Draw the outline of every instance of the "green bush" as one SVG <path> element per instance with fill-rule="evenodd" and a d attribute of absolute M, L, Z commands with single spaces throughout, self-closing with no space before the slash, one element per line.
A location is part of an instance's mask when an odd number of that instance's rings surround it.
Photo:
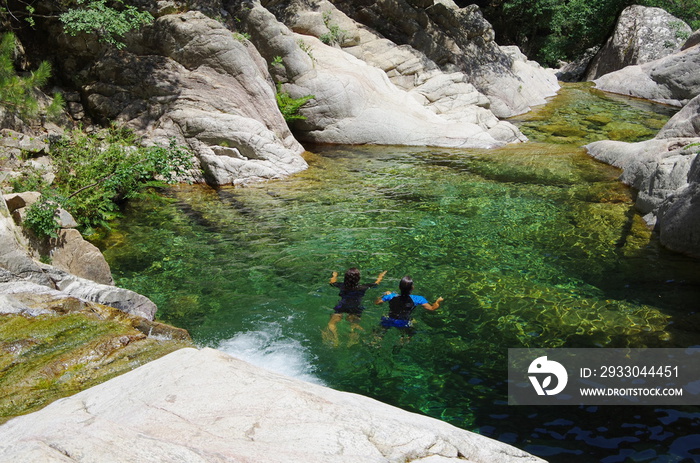
<path fill-rule="evenodd" d="M 150 23 L 154 20 L 151 14 L 126 4 L 121 0 L 114 0 L 110 2 L 114 7 L 108 6 L 106 0 L 76 0 L 77 7 L 69 9 L 58 16 L 67 34 L 74 36 L 84 33 L 96 35 L 100 41 L 114 46 L 118 49 L 126 47 L 123 41 L 125 34 L 133 30 L 137 30 L 142 26 Z"/>
<path fill-rule="evenodd" d="M 286 122 L 290 122 L 296 120 L 304 120 L 307 118 L 298 112 L 302 106 L 315 97 L 314 95 L 309 95 L 294 99 L 286 92 L 282 90 L 281 84 L 277 83 L 277 91 L 276 98 L 278 106 Z"/>
<path fill-rule="evenodd" d="M 104 139 L 97 136 L 75 132 L 52 146 L 52 158 L 56 172 L 54 183 L 58 187 L 60 195 L 66 198 L 64 206 L 85 228 L 104 224 L 118 215 L 118 204 L 125 199 L 136 196 L 149 186 L 161 186 L 175 181 L 177 177 L 192 168 L 191 154 L 173 141 L 166 147 L 160 146 L 140 147 L 131 132 L 113 127 L 108 130 Z"/>
<path fill-rule="evenodd" d="M 56 202 L 48 200 L 42 197 L 42 200 L 36 202 L 30 206 L 23 221 L 23 225 L 33 231 L 37 236 L 41 238 L 45 237 L 56 238 L 59 225 L 57 218 L 58 210 L 58 206 Z"/>
<path fill-rule="evenodd" d="M 334 45 L 339 44 L 343 41 L 345 36 L 347 32 L 331 21 L 331 16 L 329 12 L 323 13 L 323 21 L 330 32 L 322 34 L 319 38 L 324 44 L 330 45 Z"/>
<path fill-rule="evenodd" d="M 71 213 L 84 233 L 91 233 L 93 227 L 107 225 L 108 221 L 119 215 L 119 204 L 129 198 L 139 195 L 147 188 L 162 186 L 175 181 L 183 174 L 192 168 L 192 154 L 172 141 L 169 146 L 140 146 L 131 131 L 113 127 L 103 133 L 91 135 L 78 131 L 72 131 L 51 146 L 51 156 L 56 176 L 51 186 L 39 183 L 32 175 L 27 176 L 28 183 L 15 182 L 15 191 L 26 191 L 31 186 Z M 48 212 L 36 209 L 37 218 L 31 222 L 36 224 L 37 232 L 48 229 Z"/>

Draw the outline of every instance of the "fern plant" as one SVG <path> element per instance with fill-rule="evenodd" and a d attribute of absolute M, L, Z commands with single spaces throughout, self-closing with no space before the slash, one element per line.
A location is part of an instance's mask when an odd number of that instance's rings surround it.
<path fill-rule="evenodd" d="M 293 98 L 287 92 L 283 91 L 280 82 L 277 85 L 277 91 L 276 98 L 278 106 L 286 122 L 289 122 L 297 120 L 304 120 L 307 118 L 299 113 L 300 108 L 310 100 L 316 97 L 313 95 L 309 95 L 298 98 Z"/>

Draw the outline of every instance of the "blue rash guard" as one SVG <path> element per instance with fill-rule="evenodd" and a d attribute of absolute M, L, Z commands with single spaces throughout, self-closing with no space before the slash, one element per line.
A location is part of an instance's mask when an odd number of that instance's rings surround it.
<path fill-rule="evenodd" d="M 386 328 L 394 327 L 399 328 L 410 328 L 411 322 L 410 318 L 413 311 L 417 306 L 429 303 L 427 299 L 422 296 L 416 295 L 410 295 L 410 301 L 406 296 L 402 297 L 395 293 L 382 296 L 382 301 L 390 303 L 390 311 L 388 316 L 381 319 L 381 325 Z"/>

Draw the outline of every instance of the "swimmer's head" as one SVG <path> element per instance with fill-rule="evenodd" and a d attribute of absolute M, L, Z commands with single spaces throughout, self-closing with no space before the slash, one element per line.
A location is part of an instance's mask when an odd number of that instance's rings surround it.
<path fill-rule="evenodd" d="M 344 277 L 344 286 L 347 288 L 351 288 L 355 287 L 359 284 L 360 278 L 360 272 L 358 268 L 353 267 L 347 270 Z"/>
<path fill-rule="evenodd" d="M 413 281 L 411 277 L 409 276 L 404 276 L 401 280 L 399 284 L 399 288 L 402 296 L 405 296 L 410 295 L 413 289 Z"/>

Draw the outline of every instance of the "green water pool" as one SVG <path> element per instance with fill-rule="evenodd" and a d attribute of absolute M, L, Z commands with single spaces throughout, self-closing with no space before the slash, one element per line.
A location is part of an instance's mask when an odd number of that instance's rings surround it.
<path fill-rule="evenodd" d="M 532 141 L 491 151 L 393 147 L 308 147 L 309 169 L 292 177 L 237 187 L 214 188 L 182 185 L 127 205 L 124 216 L 96 242 L 109 260 L 117 284 L 147 295 L 159 306 L 158 318 L 189 330 L 197 344 L 215 347 L 271 369 L 346 391 L 361 393 L 405 409 L 433 416 L 512 444 L 555 462 L 577 455 L 584 461 L 682 461 L 700 453 L 700 410 L 696 407 L 508 407 L 505 363 L 508 347 L 683 347 L 700 345 L 700 266 L 697 261 L 664 250 L 633 208 L 634 192 L 618 182 L 619 170 L 591 159 L 580 146 L 595 139 L 639 140 L 652 137 L 674 111 L 669 108 L 602 94 L 584 85 L 566 86 L 551 103 L 514 121 Z M 338 295 L 327 283 L 332 271 L 344 272 L 350 265 L 361 268 L 364 281 L 373 281 L 381 270 L 389 271 L 378 289 L 369 290 L 361 323 L 364 330 L 355 335 L 343 321 L 337 346 L 324 330 Z M 377 325 L 385 307 L 371 304 L 383 291 L 395 289 L 404 274 L 415 278 L 415 294 L 446 299 L 439 311 L 417 314 L 416 333 L 408 343 L 392 330 L 381 336 Z"/>

